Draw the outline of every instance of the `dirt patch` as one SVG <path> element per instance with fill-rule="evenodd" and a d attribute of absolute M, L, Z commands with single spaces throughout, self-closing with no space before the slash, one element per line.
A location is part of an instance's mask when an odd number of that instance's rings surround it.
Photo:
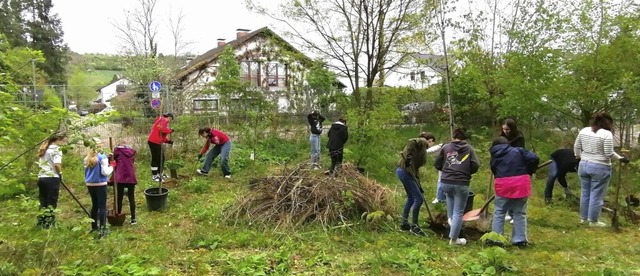
<path fill-rule="evenodd" d="M 434 223 L 428 224 L 428 228 L 436 234 L 436 235 L 448 240 L 450 228 L 447 222 L 447 215 L 443 213 L 439 213 L 434 215 Z M 484 230 L 482 226 L 478 224 L 474 223 L 465 223 L 462 228 L 460 233 L 460 237 L 468 240 L 469 241 L 475 241 L 479 240 L 484 234 L 489 232 L 488 230 Z"/>

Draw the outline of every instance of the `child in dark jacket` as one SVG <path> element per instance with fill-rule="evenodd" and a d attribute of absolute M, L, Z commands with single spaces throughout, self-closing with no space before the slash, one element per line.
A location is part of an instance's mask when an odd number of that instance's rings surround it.
<path fill-rule="evenodd" d="M 343 160 L 343 155 L 344 145 L 348 139 L 348 128 L 346 125 L 346 121 L 344 118 L 340 118 L 340 119 L 332 124 L 328 132 L 328 144 L 329 154 L 331 158 L 331 166 L 328 171 L 325 172 L 325 174 L 334 174 Z"/>
<path fill-rule="evenodd" d="M 568 172 L 577 172 L 578 165 L 580 160 L 576 159 L 573 149 L 559 149 L 550 154 L 552 163 L 549 165 L 549 169 L 547 179 L 544 195 L 545 195 L 545 203 L 552 203 L 553 194 L 553 190 L 556 179 L 564 189 L 564 192 L 567 197 L 573 196 L 573 194 L 569 188 L 567 183 L 566 176 Z"/>
<path fill-rule="evenodd" d="M 492 227 L 492 231 L 500 234 L 504 234 L 504 226 L 506 213 L 512 210 L 514 220 L 512 232 L 511 243 L 519 247 L 528 245 L 527 232 L 527 224 L 526 215 L 528 198 L 531 194 L 531 179 L 530 175 L 534 173 L 539 163 L 539 157 L 534 153 L 526 150 L 520 147 L 513 147 L 509 145 L 509 140 L 504 137 L 499 137 L 494 140 L 490 149 L 491 159 L 490 163 L 492 172 L 495 177 L 494 183 L 495 191 L 495 209 Z M 498 243 L 493 240 L 488 243 Z"/>
<path fill-rule="evenodd" d="M 134 164 L 135 162 L 137 152 L 129 145 L 123 141 L 118 144 L 113 150 L 113 157 L 116 164 L 113 173 L 113 177 L 117 185 L 117 211 L 120 215 L 122 211 L 122 207 L 125 187 L 127 190 L 127 195 L 131 216 L 131 225 L 135 225 L 137 222 L 136 216 L 135 193 L 135 187 L 137 183 L 136 172 Z"/>

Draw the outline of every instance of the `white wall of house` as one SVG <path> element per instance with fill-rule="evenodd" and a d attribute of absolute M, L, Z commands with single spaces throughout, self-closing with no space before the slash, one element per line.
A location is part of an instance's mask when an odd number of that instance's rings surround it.
<path fill-rule="evenodd" d="M 117 81 L 110 84 L 98 90 L 100 95 L 99 94 L 98 100 L 102 103 L 107 105 L 105 106 L 111 106 L 110 100 L 117 95 L 117 93 L 116 89 L 118 85 L 129 85 L 130 81 L 128 79 L 122 78 Z"/>
<path fill-rule="evenodd" d="M 441 78 L 441 74 L 437 72 L 431 68 L 424 66 L 419 66 L 406 66 L 403 68 L 398 68 L 394 71 L 387 74 L 385 81 L 385 85 L 393 87 L 408 87 L 416 89 L 421 89 L 425 88 L 438 82 Z"/>
<path fill-rule="evenodd" d="M 303 70 L 295 70 L 297 73 L 292 73 L 291 66 L 301 67 L 299 63 L 294 61 L 287 67 L 282 63 L 275 61 L 270 61 L 268 57 L 256 57 L 255 60 L 240 61 L 241 65 L 241 77 L 248 77 L 247 80 L 254 84 L 261 83 L 261 88 L 265 90 L 267 98 L 272 100 L 277 104 L 279 112 L 289 112 L 292 105 L 289 99 L 279 96 L 282 91 L 287 91 L 289 83 L 292 79 L 302 79 L 304 74 Z M 217 70 L 218 64 L 216 59 L 209 63 L 202 69 L 189 73 L 186 77 L 183 86 L 183 91 L 186 97 L 192 99 L 192 101 L 185 101 L 184 111 L 188 113 L 193 110 L 193 101 L 197 100 L 203 97 L 200 92 L 203 89 L 210 86 L 215 79 L 215 73 Z M 265 46 L 264 39 L 260 37 L 255 40 L 235 48 L 237 58 L 248 53 Z M 250 61 L 250 64 L 245 63 Z M 261 77 L 258 80 L 257 76 Z"/>

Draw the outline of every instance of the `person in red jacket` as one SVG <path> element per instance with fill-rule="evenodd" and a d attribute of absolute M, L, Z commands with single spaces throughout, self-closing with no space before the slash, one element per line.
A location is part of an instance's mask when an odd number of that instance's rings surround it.
<path fill-rule="evenodd" d="M 213 160 L 219 155 L 221 155 L 221 166 L 222 172 L 225 178 L 230 178 L 231 174 L 229 164 L 229 155 L 231 150 L 232 144 L 227 134 L 216 129 L 208 128 L 200 128 L 198 132 L 199 136 L 205 138 L 206 142 L 198 156 L 200 160 L 206 152 L 205 162 L 202 168 L 197 170 L 198 173 L 202 175 L 207 175 L 211 167 Z M 214 145 L 213 149 L 209 150 L 211 144 Z"/>
<path fill-rule="evenodd" d="M 169 139 L 169 134 L 174 131 L 168 126 L 174 118 L 173 113 L 166 113 L 156 119 L 150 131 L 148 138 L 148 143 L 151 154 L 151 165 L 152 179 L 155 181 L 159 181 L 163 178 L 167 178 L 167 176 L 162 173 L 165 159 L 163 155 L 162 147 L 162 143 L 173 144 L 173 140 Z"/>

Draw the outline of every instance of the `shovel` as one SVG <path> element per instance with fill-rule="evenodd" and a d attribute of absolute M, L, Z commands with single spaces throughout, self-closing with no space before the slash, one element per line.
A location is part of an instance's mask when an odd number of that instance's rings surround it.
<path fill-rule="evenodd" d="M 71 196 L 75 201 L 82 209 L 89 218 L 92 218 L 91 214 L 87 211 L 87 210 L 82 204 L 75 196 L 71 191 L 65 184 L 61 178 L 60 182 L 64 188 L 68 191 Z"/>
<path fill-rule="evenodd" d="M 126 219 L 126 215 L 123 213 L 118 213 L 117 210 L 117 206 L 118 192 L 116 176 L 116 171 L 117 165 L 114 169 L 113 174 L 114 190 L 113 209 L 108 211 L 107 213 L 107 217 L 108 223 L 112 226 L 122 226 L 124 222 Z M 111 148 L 113 153 L 113 142 L 112 137 L 109 137 L 110 148 Z"/>

